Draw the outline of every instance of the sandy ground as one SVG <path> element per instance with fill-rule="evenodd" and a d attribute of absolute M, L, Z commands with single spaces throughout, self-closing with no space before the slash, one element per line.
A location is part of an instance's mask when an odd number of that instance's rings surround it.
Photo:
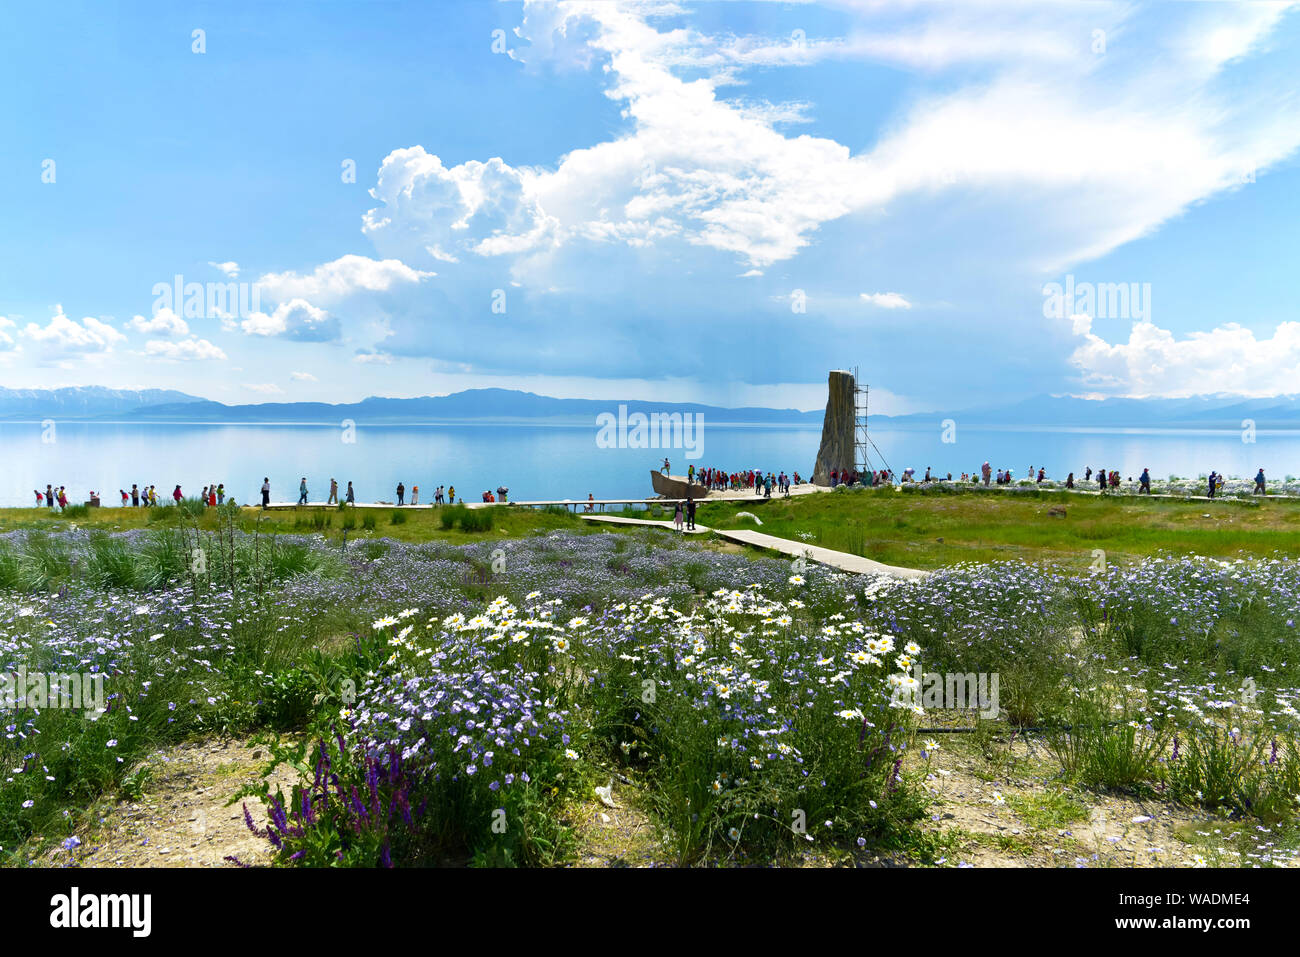
<path fill-rule="evenodd" d="M 268 759 L 264 749 L 231 741 L 211 740 L 189 743 L 157 754 L 146 763 L 152 772 L 139 801 L 102 801 L 94 810 L 97 822 L 71 857 L 71 863 L 84 867 L 233 867 L 225 858 L 232 855 L 247 865 L 265 865 L 271 860 L 272 845 L 251 833 L 244 822 L 241 803 L 227 804 L 243 785 L 256 783 Z M 282 765 L 271 778 L 273 792 L 277 782 L 288 793 L 297 773 Z M 257 826 L 265 827 L 267 813 L 260 799 L 247 798 L 248 808 Z M 66 860 L 68 852 L 58 851 L 52 857 Z"/>

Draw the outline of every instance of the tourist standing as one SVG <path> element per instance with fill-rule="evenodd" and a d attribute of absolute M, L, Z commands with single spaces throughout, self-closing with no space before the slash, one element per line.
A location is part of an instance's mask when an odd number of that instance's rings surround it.
<path fill-rule="evenodd" d="M 217 504 L 220 505 L 224 504 L 225 496 L 224 487 L 224 483 L 219 483 L 217 487 Z"/>
<path fill-rule="evenodd" d="M 413 506 L 418 505 L 418 501 L 419 489 L 418 485 L 412 485 L 412 498 L 411 505 Z"/>
<path fill-rule="evenodd" d="M 405 486 L 400 480 L 396 488 L 397 504 L 399 506 L 403 506 L 404 502 Z"/>
<path fill-rule="evenodd" d="M 1216 487 L 1216 481 L 1217 477 L 1216 472 L 1212 470 L 1208 478 L 1208 496 L 1211 500 L 1215 497 Z"/>
<path fill-rule="evenodd" d="M 305 477 L 302 477 L 300 484 L 298 505 L 306 505 L 308 502 L 308 490 Z"/>
<path fill-rule="evenodd" d="M 455 491 L 454 486 L 450 486 L 448 490 L 448 504 L 455 504 Z"/>
<path fill-rule="evenodd" d="M 675 531 L 683 532 L 683 513 L 682 504 L 679 500 L 675 505 L 674 522 Z"/>
<path fill-rule="evenodd" d="M 270 498 L 271 486 L 269 482 L 269 477 L 264 477 L 264 481 L 261 487 L 262 505 L 262 509 L 268 509 L 270 502 Z"/>
<path fill-rule="evenodd" d="M 180 484 L 176 485 L 172 494 L 175 504 L 179 505 L 183 495 Z"/>
<path fill-rule="evenodd" d="M 692 498 L 687 499 L 687 527 L 691 530 L 695 530 L 696 501 Z"/>

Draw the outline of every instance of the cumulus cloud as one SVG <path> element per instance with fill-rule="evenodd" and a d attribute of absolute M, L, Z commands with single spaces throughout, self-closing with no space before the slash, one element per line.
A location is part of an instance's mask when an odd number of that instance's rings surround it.
<path fill-rule="evenodd" d="M 544 212 L 534 192 L 535 176 L 528 171 L 515 169 L 497 157 L 484 162 L 469 161 L 447 169 L 438 156 L 428 153 L 421 145 L 393 151 L 383 161 L 370 195 L 384 204 L 365 213 L 362 230 L 383 249 L 393 247 L 424 251 L 427 255 L 445 262 L 457 262 L 457 250 L 486 257 L 526 252 L 555 241 L 556 221 Z"/>
<path fill-rule="evenodd" d="M 238 263 L 232 261 L 226 262 L 217 262 L 209 261 L 208 264 L 221 272 L 229 278 L 233 279 L 237 277 L 239 273 L 239 267 Z"/>
<path fill-rule="evenodd" d="M 258 311 L 238 324 L 245 334 L 266 337 L 280 337 L 301 341 L 323 342 L 337 340 L 340 336 L 340 328 L 338 320 L 325 311 L 300 298 L 295 298 L 287 302 L 282 303 L 270 314 Z"/>
<path fill-rule="evenodd" d="M 150 357 L 168 361 L 225 360 L 227 357 L 224 351 L 206 339 L 192 338 L 180 341 L 151 340 L 146 343 L 145 354 Z"/>
<path fill-rule="evenodd" d="M 870 4 L 846 38 L 740 38 L 710 35 L 687 26 L 658 29 L 659 6 L 562 3 L 528 6 L 520 34 L 533 43 L 525 60 L 557 57 L 571 64 L 576 43 L 606 69 L 608 97 L 619 102 L 631 129 L 613 138 L 563 155 L 553 170 L 513 167 L 500 158 L 449 166 L 420 146 L 396 150 L 384 160 L 372 195 L 382 204 L 365 214 L 364 230 L 380 247 L 454 263 L 468 252 L 483 256 L 528 254 L 583 241 L 640 248 L 684 243 L 723 251 L 756 270 L 797 256 L 826 224 L 853 214 L 880 213 L 908 196 L 993 191 L 1002 203 L 1059 208 L 1073 229 L 1023 228 L 1018 253 L 1044 268 L 1099 255 L 1146 233 L 1201 199 L 1239 184 L 1243 168 L 1266 168 L 1300 146 L 1296 104 L 1285 96 L 1228 97 L 1212 87 L 1217 69 L 1257 48 L 1286 11 L 1284 7 L 1194 10 L 1159 58 L 1104 40 L 1124 35 L 1135 15 L 1128 5 L 1085 5 L 1039 11 L 1024 5 L 916 5 L 883 12 Z M 806 117 L 807 105 L 759 104 L 723 95 L 746 68 L 805 66 L 827 57 L 904 64 L 939 71 L 978 62 L 983 72 L 954 78 L 912 98 L 905 112 L 888 119 L 871 147 L 859 152 L 827 136 L 783 135 L 775 125 Z M 1044 131 L 1063 128 L 1070 146 Z M 1099 69 L 1098 35 L 1107 69 Z"/>
<path fill-rule="evenodd" d="M 1194 332 L 1182 338 L 1149 322 L 1133 323 L 1126 341 L 1109 342 L 1093 331 L 1091 318 L 1077 315 L 1069 319 L 1072 333 L 1083 341 L 1077 344 L 1069 360 L 1080 371 L 1082 384 L 1094 394 L 1107 395 L 1178 397 L 1223 392 L 1256 397 L 1300 392 L 1300 322 L 1278 323 L 1270 337 L 1259 338 L 1249 329 L 1232 322 L 1206 332 Z"/>
<path fill-rule="evenodd" d="M 111 325 L 94 317 L 86 317 L 78 321 L 64 315 L 62 306 L 56 306 L 56 315 L 44 326 L 29 322 L 21 333 L 21 337 L 35 345 L 42 354 L 48 357 L 65 357 L 106 353 L 111 352 L 115 345 L 126 341 L 126 337 Z"/>
<path fill-rule="evenodd" d="M 147 318 L 137 314 L 129 323 L 130 327 L 140 332 L 150 334 L 163 334 L 173 336 L 184 336 L 189 334 L 188 324 L 170 308 L 164 306 L 151 317 Z"/>
<path fill-rule="evenodd" d="M 909 309 L 913 306 L 905 297 L 898 293 L 892 292 L 884 293 L 861 293 L 860 296 L 863 301 L 871 305 L 886 309 Z"/>
<path fill-rule="evenodd" d="M 415 284 L 434 276 L 434 272 L 416 270 L 395 259 L 376 260 L 364 256 L 350 254 L 317 267 L 310 273 L 304 275 L 292 271 L 266 274 L 258 282 L 258 286 L 275 300 L 302 299 L 324 302 L 336 302 L 359 292 L 385 292 L 397 286 Z"/>

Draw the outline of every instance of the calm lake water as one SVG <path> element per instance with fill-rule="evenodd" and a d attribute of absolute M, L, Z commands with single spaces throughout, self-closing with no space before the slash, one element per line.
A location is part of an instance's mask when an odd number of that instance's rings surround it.
<path fill-rule="evenodd" d="M 299 477 L 306 475 L 312 501 L 325 499 L 330 477 L 353 482 L 358 501 L 394 500 L 396 482 L 420 486 L 422 503 L 429 501 L 437 484 L 454 485 L 458 494 L 477 501 L 483 490 L 505 484 L 514 500 L 643 497 L 653 494 L 647 474 L 669 456 L 674 473 L 683 473 L 688 465 L 812 472 L 821 427 L 706 427 L 700 459 L 686 460 L 683 450 L 599 448 L 595 426 L 488 424 L 357 426 L 353 443 L 344 443 L 339 427 L 322 425 L 58 424 L 53 442 L 42 441 L 42 427 L 34 423 L 0 423 L 0 450 L 4 463 L 0 488 L 0 506 L 34 505 L 32 489 L 66 485 L 71 502 L 85 501 L 91 488 L 101 492 L 105 506 L 119 504 L 118 489 L 155 484 L 162 498 L 178 483 L 189 496 L 211 482 L 222 482 L 238 502 L 258 502 L 262 476 L 271 477 L 273 500 L 296 500 Z M 1049 478 L 1104 467 L 1135 478 L 1146 465 L 1157 478 L 1198 475 L 1212 470 L 1248 478 L 1262 465 L 1271 479 L 1300 473 L 1300 432 L 1259 432 L 1253 444 L 1242 443 L 1240 431 L 1104 431 L 962 430 L 956 443 L 943 444 L 938 426 L 931 431 L 873 431 L 874 443 L 897 473 L 910 466 L 921 476 L 928 465 L 941 474 L 976 470 L 985 459 L 1023 478 L 1029 465 L 1046 467 Z"/>

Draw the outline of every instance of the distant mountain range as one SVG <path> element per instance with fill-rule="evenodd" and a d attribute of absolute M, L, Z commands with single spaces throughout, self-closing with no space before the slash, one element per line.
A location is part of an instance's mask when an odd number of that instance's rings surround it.
<path fill-rule="evenodd" d="M 444 396 L 403 399 L 372 397 L 353 403 L 288 402 L 228 405 L 169 390 L 120 390 L 89 386 L 48 390 L 17 390 L 0 388 L 0 421 L 53 419 L 62 421 L 223 422 L 255 424 L 290 423 L 337 424 L 344 418 L 375 424 L 430 422 L 500 422 L 593 423 L 595 416 L 626 406 L 629 413 L 701 413 L 706 423 L 819 426 L 823 412 L 749 407 L 733 409 L 695 403 L 563 399 L 504 389 L 473 389 Z M 960 427 L 992 428 L 1243 429 L 1243 420 L 1252 420 L 1256 429 L 1300 429 L 1300 395 L 1245 400 L 1241 396 L 1221 395 L 1174 399 L 1087 399 L 1040 396 L 1005 404 L 956 411 L 870 416 L 875 428 L 915 430 L 940 428 L 944 419 L 952 418 Z"/>
<path fill-rule="evenodd" d="M 373 424 L 416 422 L 516 422 L 591 423 L 599 413 L 617 413 L 621 404 L 629 413 L 703 413 L 705 423 L 762 424 L 820 424 L 823 413 L 750 407 L 731 409 L 695 403 L 563 399 L 504 389 L 474 389 L 443 396 L 402 399 L 371 397 L 355 403 L 288 402 L 229 405 L 170 391 L 125 392 L 97 387 L 45 391 L 0 389 L 0 420 L 56 419 L 81 421 L 204 422 L 337 424 L 345 418 Z"/>
<path fill-rule="evenodd" d="M 937 429 L 944 418 L 951 418 L 961 427 L 1017 427 L 1137 429 L 1196 429 L 1241 430 L 1246 419 L 1253 422 L 1255 429 L 1300 429 L 1300 396 L 1284 396 L 1250 399 L 1237 395 L 1209 395 L 1177 399 L 1145 399 L 1111 398 L 1100 400 L 1069 397 L 1037 396 L 1012 403 L 945 413 L 940 412 L 870 417 L 874 425 L 898 429 Z"/>

